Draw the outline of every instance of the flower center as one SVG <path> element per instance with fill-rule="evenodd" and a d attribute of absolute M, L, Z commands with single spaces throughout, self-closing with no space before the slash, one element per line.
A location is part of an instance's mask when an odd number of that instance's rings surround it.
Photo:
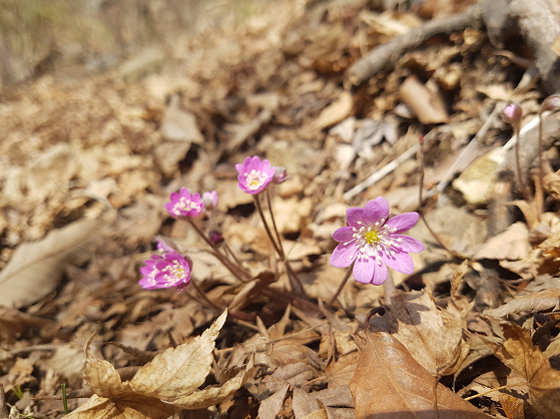
<path fill-rule="evenodd" d="M 181 280 L 185 275 L 185 270 L 183 266 L 176 260 L 175 260 L 165 267 L 162 271 L 166 273 L 165 276 L 169 284 L 176 282 L 177 280 Z"/>
<path fill-rule="evenodd" d="M 193 209 L 199 209 L 199 205 L 195 203 L 195 202 L 191 200 L 187 200 L 186 198 L 182 197 L 179 202 L 175 205 L 175 209 L 178 210 L 186 211 L 190 211 Z"/>
<path fill-rule="evenodd" d="M 372 230 L 369 230 L 364 236 L 364 238 L 368 244 L 374 244 L 379 243 L 379 237 L 376 231 Z"/>
<path fill-rule="evenodd" d="M 246 181 L 248 185 L 249 189 L 253 190 L 257 189 L 268 179 L 268 175 L 266 173 L 259 171 L 257 171 L 253 169 L 250 173 L 246 174 Z"/>

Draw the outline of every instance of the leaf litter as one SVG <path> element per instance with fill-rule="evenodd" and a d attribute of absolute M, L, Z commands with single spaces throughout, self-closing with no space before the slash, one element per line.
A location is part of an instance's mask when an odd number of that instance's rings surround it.
<path fill-rule="evenodd" d="M 451 26 L 383 63 L 384 69 L 353 88 L 354 66 L 369 52 L 398 41 L 405 45 L 410 34 L 469 11 L 456 0 L 375 6 L 366 1 L 262 3 L 256 0 L 243 19 L 232 8 L 219 24 L 206 21 L 204 8 L 192 33 L 183 31 L 98 74 L 81 73 L 65 80 L 63 67 L 14 87 L 4 86 L 0 94 L 1 175 L 0 330 L 0 410 L 40 418 L 63 417 L 62 384 L 66 384 L 70 416 L 160 418 L 172 416 L 249 418 L 254 417 L 334 418 L 413 417 L 438 417 L 553 418 L 558 416 L 559 230 L 555 182 L 557 177 L 556 114 L 545 114 L 543 139 L 546 170 L 541 189 L 536 159 L 539 104 L 552 92 L 543 84 L 523 81 L 524 49 L 496 50 L 491 25 Z M 423 211 L 430 229 L 420 222 L 408 233 L 427 247 L 413 256 L 415 273 L 392 275 L 398 292 L 384 298 L 383 288 L 352 281 L 331 301 L 345 272 L 328 264 L 336 230 L 346 225 L 346 208 L 360 206 L 383 195 L 397 212 Z M 255 153 L 286 169 L 289 178 L 272 190 L 271 201 L 288 263 L 278 260 L 259 221 L 254 199 L 238 189 L 235 165 Z M 165 289 L 143 290 L 138 284 L 140 266 L 156 247 L 155 236 L 174 242 L 193 259 L 191 283 L 181 294 Z M 217 191 L 220 198 L 214 220 L 204 214 L 190 223 L 169 217 L 162 205 L 183 186 L 192 191 Z M 528 202 L 522 198 L 514 172 L 502 169 L 513 161 L 511 128 L 494 117 L 511 100 L 523 109 L 521 171 L 532 192 Z M 193 233 L 193 228 L 220 233 L 247 273 L 242 284 Z M 415 158 L 420 133 L 425 136 L 425 168 Z M 155 30 L 164 31 L 162 9 L 153 6 Z M 424 202 L 418 202 L 419 182 L 425 171 Z M 528 47 L 535 48 L 533 37 L 522 31 Z M 470 140 L 477 147 L 461 160 Z"/>

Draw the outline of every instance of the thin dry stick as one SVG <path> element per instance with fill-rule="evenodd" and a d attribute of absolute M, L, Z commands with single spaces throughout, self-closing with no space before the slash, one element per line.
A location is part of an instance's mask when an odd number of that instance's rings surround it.
<path fill-rule="evenodd" d="M 343 199 L 348 200 L 352 198 L 370 186 L 374 184 L 396 169 L 400 164 L 412 157 L 417 153 L 418 149 L 418 144 L 416 144 L 406 151 L 394 160 L 389 163 L 381 169 L 375 172 L 368 178 L 348 191 L 343 194 Z"/>
<path fill-rule="evenodd" d="M 495 106 L 493 111 L 473 138 L 457 158 L 453 164 L 446 173 L 443 178 L 438 184 L 434 192 L 434 194 L 438 192 L 443 192 L 449 183 L 449 181 L 453 176 L 459 165 L 466 158 L 473 153 L 479 144 L 480 140 L 488 131 L 494 124 L 498 112 L 497 110 L 498 106 Z"/>
<path fill-rule="evenodd" d="M 501 386 L 487 391 L 482 393 L 477 394 L 466 398 L 462 400 L 468 401 L 475 398 L 480 397 L 493 392 L 508 388 L 519 386 L 527 385 L 527 383 L 516 383 L 518 384 L 513 384 Z"/>

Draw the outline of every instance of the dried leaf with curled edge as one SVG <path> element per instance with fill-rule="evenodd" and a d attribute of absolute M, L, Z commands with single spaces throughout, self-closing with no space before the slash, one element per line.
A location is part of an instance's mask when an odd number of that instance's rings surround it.
<path fill-rule="evenodd" d="M 529 387 L 529 400 L 534 409 L 545 418 L 551 419 L 560 417 L 560 371 L 551 368 L 548 358 L 541 352 L 539 348 L 534 346 L 531 337 L 530 332 L 515 324 L 501 323 L 505 341 L 500 345 L 487 342 L 489 346 L 493 349 L 494 353 L 505 365 L 514 370 L 526 379 Z"/>
<path fill-rule="evenodd" d="M 94 394 L 86 403 L 64 417 L 66 419 L 96 419 L 109 418 L 116 419 L 120 418 L 125 419 L 164 419 L 178 412 L 180 409 L 172 405 L 164 403 L 157 399 L 134 394 L 126 394 L 121 396 L 117 399 L 113 400 L 98 396 Z"/>
<path fill-rule="evenodd" d="M 535 312 L 552 310 L 557 311 L 560 307 L 560 289 L 555 288 L 518 297 L 501 306 L 496 309 L 489 309 L 484 311 L 484 316 L 491 316 L 498 319 L 503 318 L 511 314 L 520 313 L 535 313 Z"/>
<path fill-rule="evenodd" d="M 168 350 L 158 355 L 149 363 L 140 369 L 131 381 L 124 381 L 112 365 L 106 361 L 95 358 L 89 348 L 89 341 L 86 350 L 87 361 L 86 380 L 96 394 L 85 404 L 65 417 L 72 419 L 100 419 L 110 417 L 114 419 L 164 419 L 183 409 L 200 409 L 217 404 L 242 386 L 248 378 L 254 364 L 253 359 L 235 376 L 221 385 L 217 385 L 198 390 L 199 386 L 205 381 L 213 362 L 213 351 L 216 339 L 225 322 L 227 314 L 227 309 L 203 334 L 190 342 Z"/>
<path fill-rule="evenodd" d="M 175 348 L 170 348 L 158 355 L 149 363 L 143 366 L 131 381 L 130 386 L 134 392 L 148 396 L 156 397 L 168 403 L 172 403 L 186 393 L 191 393 L 204 383 L 211 369 L 215 341 L 226 320 L 227 313 L 225 312 L 200 336 L 195 338 L 186 345 L 181 345 Z"/>
<path fill-rule="evenodd" d="M 434 388 L 435 380 L 410 354 L 403 344 L 389 334 L 382 332 L 357 336 L 358 345 L 362 351 L 356 372 L 350 384 L 350 388 L 354 401 L 356 418 L 361 419 L 387 418 L 400 419 L 430 418 L 435 417 L 434 406 Z M 490 417 L 483 413 L 446 387 L 438 382 L 437 387 L 437 404 L 439 419 L 489 419 Z"/>

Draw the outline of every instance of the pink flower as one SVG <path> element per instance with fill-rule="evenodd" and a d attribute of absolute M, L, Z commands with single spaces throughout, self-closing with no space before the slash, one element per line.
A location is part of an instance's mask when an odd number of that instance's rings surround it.
<path fill-rule="evenodd" d="M 152 255 L 151 258 L 146 260 L 146 265 L 139 270 L 143 276 L 138 283 L 145 289 L 151 289 L 176 287 L 180 290 L 185 288 L 190 281 L 191 271 L 191 262 L 177 252 L 168 252 L 162 255 Z"/>
<path fill-rule="evenodd" d="M 212 211 L 216 209 L 218 205 L 219 201 L 219 197 L 217 192 L 215 190 L 208 192 L 204 192 L 202 196 L 202 200 L 204 204 L 204 206 L 208 211 Z"/>
<path fill-rule="evenodd" d="M 191 194 L 187 188 L 181 188 L 180 193 L 173 192 L 170 196 L 170 202 L 166 203 L 165 207 L 172 216 L 176 218 L 181 216 L 192 217 L 198 216 L 202 211 L 204 207 L 204 204 L 201 200 L 200 196 L 197 192 L 191 196 Z"/>
<path fill-rule="evenodd" d="M 502 116 L 503 120 L 513 126 L 518 126 L 521 122 L 522 114 L 522 110 L 520 106 L 514 103 L 510 103 L 504 108 Z"/>
<path fill-rule="evenodd" d="M 548 96 L 543 102 L 540 109 L 540 112 L 549 111 L 554 111 L 560 108 L 560 95 L 556 94 L 554 95 Z"/>
<path fill-rule="evenodd" d="M 330 263 L 336 267 L 348 267 L 355 261 L 353 272 L 354 277 L 358 282 L 379 285 L 385 282 L 388 274 L 387 266 L 402 273 L 411 274 L 414 270 L 413 260 L 408 253 L 417 253 L 424 250 L 424 246 L 418 240 L 399 234 L 412 228 L 418 220 L 419 216 L 416 212 L 405 213 L 389 218 L 389 204 L 382 196 L 370 201 L 363 208 L 347 208 L 347 215 L 348 227 L 343 227 L 335 231 L 333 236 L 336 241 L 340 242 L 331 256 Z"/>
<path fill-rule="evenodd" d="M 252 158 L 248 157 L 245 159 L 244 164 L 236 164 L 236 168 L 239 173 L 238 178 L 239 182 L 238 185 L 245 193 L 252 194 L 257 194 L 263 191 L 273 179 L 275 172 L 275 168 L 270 166 L 270 162 L 266 159 L 261 160 L 258 156 L 253 156 Z"/>
<path fill-rule="evenodd" d="M 279 184 L 280 184 L 284 182 L 289 179 L 288 178 L 287 172 L 285 168 L 281 166 L 278 166 L 273 169 L 275 169 L 275 173 L 273 179 L 274 183 Z"/>

